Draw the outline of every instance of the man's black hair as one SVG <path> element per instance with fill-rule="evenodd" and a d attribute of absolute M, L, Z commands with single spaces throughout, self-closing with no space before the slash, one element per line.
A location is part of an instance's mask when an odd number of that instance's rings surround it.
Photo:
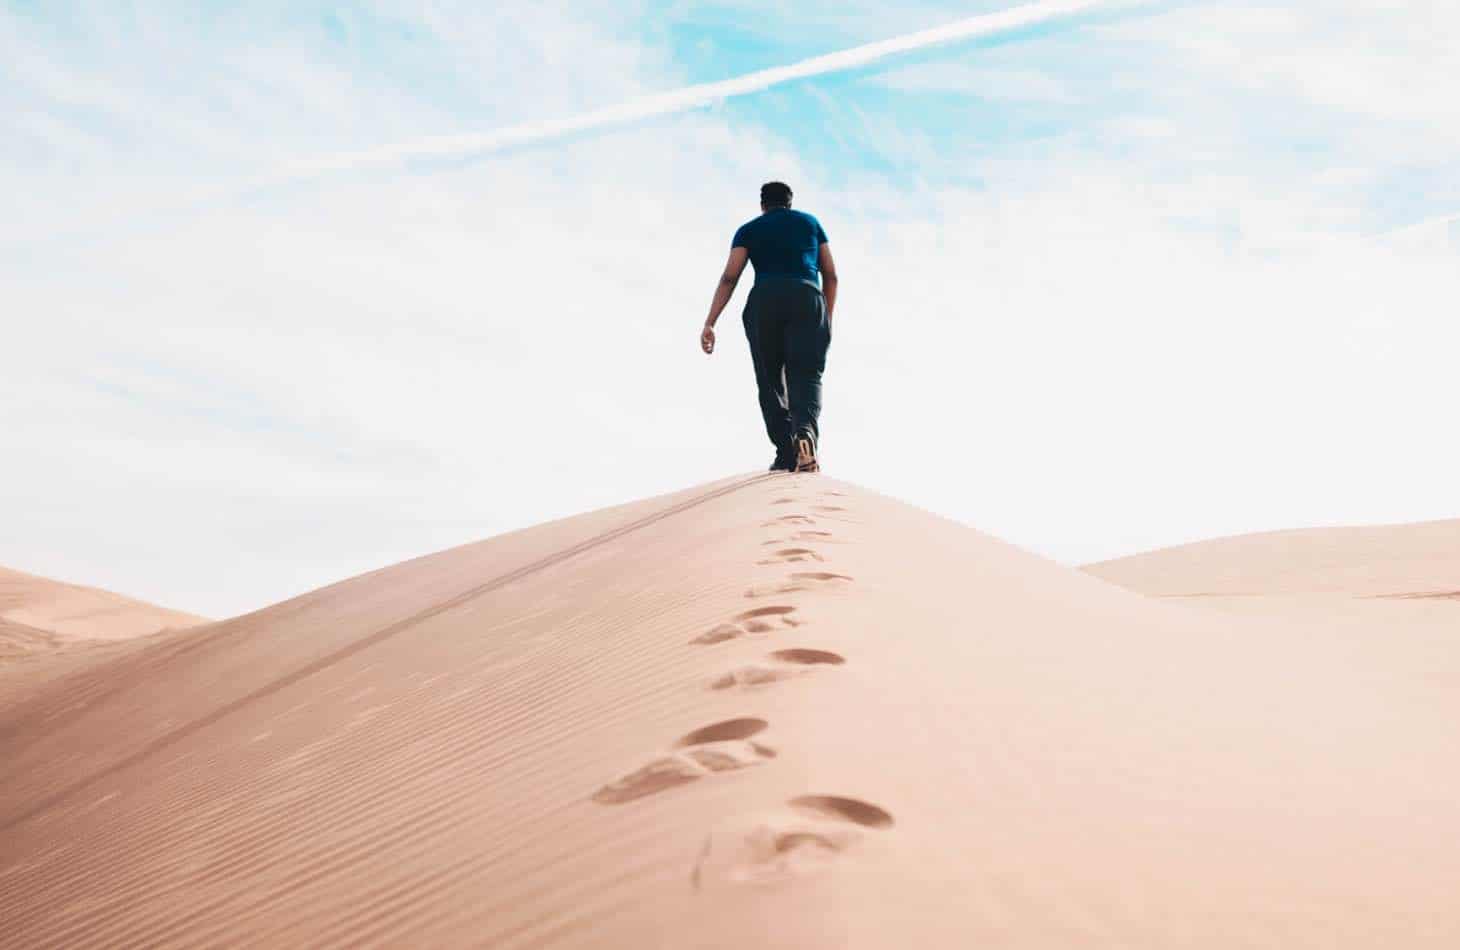
<path fill-rule="evenodd" d="M 792 199 L 792 189 L 786 184 L 777 180 L 763 184 L 760 191 L 760 199 L 762 204 L 767 207 L 789 207 Z"/>

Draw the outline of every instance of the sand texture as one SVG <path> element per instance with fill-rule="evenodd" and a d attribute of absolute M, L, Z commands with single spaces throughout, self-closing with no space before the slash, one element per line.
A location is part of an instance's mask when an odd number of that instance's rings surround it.
<path fill-rule="evenodd" d="M 149 604 L 103 590 L 61 582 L 0 567 L 0 662 L 110 641 L 121 641 L 163 632 L 187 629 L 207 622 L 203 618 Z"/>
<path fill-rule="evenodd" d="M 1460 519 L 1411 524 L 1288 530 L 1227 537 L 1158 550 L 1086 566 L 1089 573 L 1134 590 L 1157 596 L 1227 596 L 1331 593 L 1346 596 L 1401 599 L 1460 599 Z"/>
<path fill-rule="evenodd" d="M 488 540 L 377 571 L 230 621 L 121 645 L 103 655 L 42 661 L 0 683 L 0 938 L 5 947 L 226 946 L 1261 948 L 1460 947 L 1460 601 L 1371 596 L 1448 589 L 1445 528 L 1398 528 L 1372 547 L 1363 532 L 1322 540 L 1324 572 L 1261 546 L 1203 558 L 1162 552 L 1081 570 L 1061 566 L 922 511 L 823 476 L 745 476 Z"/>

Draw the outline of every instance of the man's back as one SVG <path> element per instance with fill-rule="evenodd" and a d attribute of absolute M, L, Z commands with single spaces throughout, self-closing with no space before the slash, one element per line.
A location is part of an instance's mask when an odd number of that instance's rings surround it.
<path fill-rule="evenodd" d="M 791 278 L 819 285 L 818 255 L 822 244 L 828 243 L 826 234 L 815 217 L 804 212 L 787 208 L 774 208 L 738 228 L 731 247 L 745 247 L 754 270 L 757 283 L 766 278 Z"/>

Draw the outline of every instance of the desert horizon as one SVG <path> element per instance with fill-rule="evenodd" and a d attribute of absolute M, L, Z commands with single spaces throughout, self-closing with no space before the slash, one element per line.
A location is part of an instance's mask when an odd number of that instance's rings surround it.
<path fill-rule="evenodd" d="M 19 643 L 50 644 L 123 639 L 194 628 L 231 618 L 210 618 L 137 599 L 127 594 L 84 583 L 84 579 L 44 577 L 15 565 L 0 565 L 0 621 Z M 1448 540 L 1445 528 L 1454 518 L 1436 518 L 1406 522 L 1307 526 L 1275 526 L 1259 530 L 1180 541 L 1078 564 L 1064 564 L 1125 587 L 1128 580 L 1133 591 L 1160 596 L 1199 596 L 1202 592 L 1170 590 L 1180 575 L 1174 564 L 1186 560 L 1214 573 L 1218 565 L 1199 562 L 1202 554 L 1227 548 L 1270 549 L 1266 556 L 1241 558 L 1233 550 L 1227 570 L 1240 570 L 1239 563 L 1256 572 L 1283 570 L 1272 562 L 1274 557 L 1295 561 L 1310 556 L 1325 538 L 1339 538 L 1360 544 L 1388 533 L 1420 536 L 1433 532 L 1440 546 Z M 577 517 L 568 514 L 550 521 L 411 556 L 408 561 Z M 1165 560 L 1155 579 L 1126 577 L 1123 569 Z M 340 578 L 318 587 L 284 597 L 279 604 L 349 579 Z M 1375 596 L 1423 598 L 1446 596 L 1443 591 L 1430 594 L 1419 592 Z M 274 605 L 263 603 L 230 616 L 242 616 Z M 394 566 L 383 563 L 366 574 Z M 1399 576 L 1412 578 L 1417 575 L 1400 571 Z"/>

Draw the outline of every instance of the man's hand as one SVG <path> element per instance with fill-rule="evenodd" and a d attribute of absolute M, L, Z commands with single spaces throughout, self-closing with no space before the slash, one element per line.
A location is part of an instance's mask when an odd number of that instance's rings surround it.
<path fill-rule="evenodd" d="M 714 325 L 732 296 L 741 274 L 748 260 L 748 251 L 746 247 L 732 247 L 724 272 L 719 281 L 701 333 L 700 341 L 702 349 L 707 355 L 713 353 L 716 339 Z"/>

